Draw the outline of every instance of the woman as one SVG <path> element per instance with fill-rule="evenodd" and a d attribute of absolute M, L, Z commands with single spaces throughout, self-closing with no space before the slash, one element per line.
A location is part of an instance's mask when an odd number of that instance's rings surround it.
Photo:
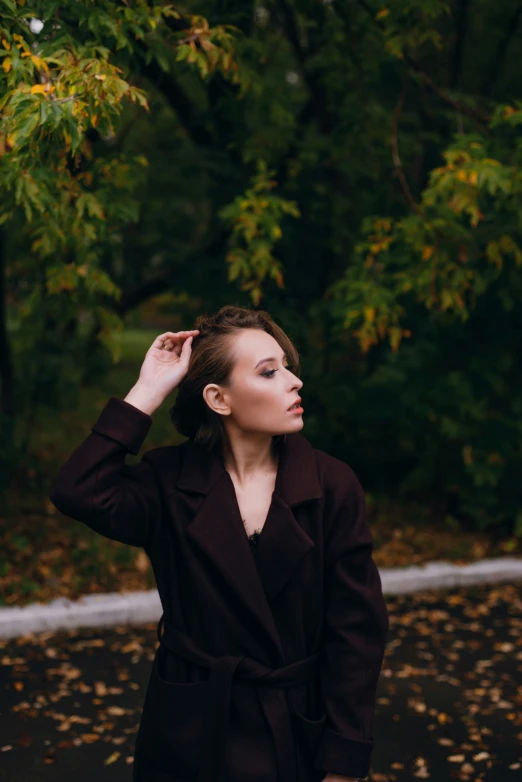
<path fill-rule="evenodd" d="M 111 396 L 90 433 L 61 468 L 50 496 L 56 508 L 109 538 L 144 548 L 151 561 L 164 613 L 158 625 L 158 641 L 136 741 L 133 782 L 318 782 L 347 782 L 367 776 L 372 749 L 375 694 L 389 628 L 379 574 L 372 558 L 373 539 L 365 518 L 364 493 L 350 466 L 311 445 L 300 432 L 304 426 L 298 353 L 288 337 L 266 312 L 226 305 L 214 317 L 199 317 L 193 330 L 160 334 L 148 350 L 137 382 L 124 399 Z M 126 453 L 138 454 L 151 425 L 153 413 L 176 387 L 178 392 L 170 417 L 179 432 L 188 438 L 181 445 L 151 448 L 135 466 L 125 464 Z"/>

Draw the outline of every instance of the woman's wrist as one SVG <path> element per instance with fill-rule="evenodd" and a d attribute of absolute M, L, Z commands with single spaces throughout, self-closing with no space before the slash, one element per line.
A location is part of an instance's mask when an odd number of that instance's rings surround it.
<path fill-rule="evenodd" d="M 153 389 L 144 385 L 138 381 L 131 389 L 124 399 L 127 402 L 148 415 L 152 415 L 161 405 L 164 400 L 164 396 Z"/>

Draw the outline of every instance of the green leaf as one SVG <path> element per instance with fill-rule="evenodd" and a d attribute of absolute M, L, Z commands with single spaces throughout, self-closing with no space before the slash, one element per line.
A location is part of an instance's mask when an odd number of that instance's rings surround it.
<path fill-rule="evenodd" d="M 22 118 L 19 122 L 16 123 L 13 132 L 16 147 L 23 147 L 29 139 L 32 133 L 38 125 L 39 121 L 39 106 L 35 106 L 36 110 Z"/>

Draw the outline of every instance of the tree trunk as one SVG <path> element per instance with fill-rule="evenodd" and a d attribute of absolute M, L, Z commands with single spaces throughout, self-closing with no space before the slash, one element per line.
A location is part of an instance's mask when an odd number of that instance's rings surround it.
<path fill-rule="evenodd" d="M 7 332 L 7 293 L 6 276 L 5 237 L 4 233 L 0 228 L 0 373 L 1 391 L 0 414 L 0 438 L 2 445 L 0 452 L 0 488 L 4 491 L 0 493 L 4 498 L 0 508 L 2 512 L 6 509 L 3 503 L 7 501 L 7 491 L 15 462 L 14 455 L 15 451 L 14 440 L 14 417 L 15 411 L 14 376 L 12 354 Z"/>

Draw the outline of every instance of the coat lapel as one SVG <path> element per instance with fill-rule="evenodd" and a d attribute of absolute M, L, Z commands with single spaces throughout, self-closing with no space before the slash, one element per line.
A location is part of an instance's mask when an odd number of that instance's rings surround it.
<path fill-rule="evenodd" d="M 322 496 L 313 447 L 301 433 L 290 433 L 281 445 L 276 481 L 271 504 L 258 544 L 258 565 L 254 562 L 240 512 L 232 479 L 225 469 L 218 448 L 210 452 L 190 440 L 183 444 L 184 452 L 183 463 L 176 485 L 180 491 L 202 494 L 204 498 L 186 528 L 186 533 L 204 553 L 268 636 L 280 658 L 283 654 L 269 603 L 275 598 L 291 577 L 300 560 L 315 544 L 298 522 L 292 509 L 299 504 Z"/>

